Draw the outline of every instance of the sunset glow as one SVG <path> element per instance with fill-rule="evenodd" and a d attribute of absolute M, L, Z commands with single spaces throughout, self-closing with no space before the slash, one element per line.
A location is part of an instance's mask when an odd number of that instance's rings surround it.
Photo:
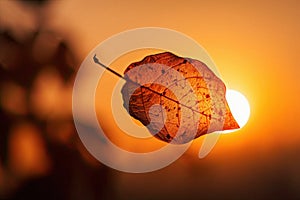
<path fill-rule="evenodd" d="M 229 105 L 231 111 L 234 117 L 238 123 L 241 129 L 242 128 L 246 125 L 249 119 L 250 115 L 250 106 L 248 101 L 246 97 L 241 93 L 235 90 L 229 89 L 226 93 L 226 98 Z M 224 133 L 235 132 L 233 131 L 239 130 L 239 129 L 235 129 L 237 130 L 224 131 Z"/>

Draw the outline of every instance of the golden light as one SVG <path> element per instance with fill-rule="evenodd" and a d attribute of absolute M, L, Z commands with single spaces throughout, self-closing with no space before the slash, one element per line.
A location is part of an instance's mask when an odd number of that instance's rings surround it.
<path fill-rule="evenodd" d="M 249 119 L 250 115 L 250 106 L 248 101 L 246 97 L 241 93 L 235 90 L 229 89 L 226 93 L 226 98 L 231 111 L 234 117 L 238 123 L 240 127 L 241 128 L 245 126 Z M 228 133 L 233 132 L 240 129 L 236 129 L 234 130 L 224 131 L 221 133 Z"/>

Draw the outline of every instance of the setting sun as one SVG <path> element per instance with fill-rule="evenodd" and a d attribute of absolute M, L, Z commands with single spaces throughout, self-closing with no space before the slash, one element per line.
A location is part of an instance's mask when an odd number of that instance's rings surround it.
<path fill-rule="evenodd" d="M 241 128 L 245 126 L 250 116 L 250 106 L 248 101 L 246 97 L 241 93 L 235 90 L 228 89 L 226 93 L 226 98 L 229 105 L 231 111 L 234 117 L 238 123 L 240 127 Z M 224 133 L 227 133 L 235 131 L 236 130 L 233 130 L 229 131 L 224 131 Z"/>

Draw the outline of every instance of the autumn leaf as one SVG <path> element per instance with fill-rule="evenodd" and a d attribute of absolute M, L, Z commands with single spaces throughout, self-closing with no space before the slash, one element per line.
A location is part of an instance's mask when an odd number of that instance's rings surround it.
<path fill-rule="evenodd" d="M 140 121 L 143 125 L 147 126 L 148 130 L 156 137 L 164 141 L 179 144 L 186 143 L 202 135 L 216 131 L 234 129 L 240 128 L 233 116 L 225 99 L 226 88 L 224 83 L 202 62 L 191 58 L 183 58 L 168 52 L 158 54 L 146 56 L 142 61 L 133 63 L 126 68 L 124 77 L 127 81 L 123 87 L 122 91 L 124 106 L 132 117 Z"/>

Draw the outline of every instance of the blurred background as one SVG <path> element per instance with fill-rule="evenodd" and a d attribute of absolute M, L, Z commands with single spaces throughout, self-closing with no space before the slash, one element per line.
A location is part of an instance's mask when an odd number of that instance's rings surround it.
<path fill-rule="evenodd" d="M 300 27 L 300 4 L 297 0 L 279 1 L 162 1 L 81 1 L 77 0 L 53 1 L 16 1 L 0 0 L 0 165 L 0 199 L 245 199 L 300 199 L 300 127 L 299 123 L 300 107 L 299 103 L 300 85 L 299 77 Z M 146 174 L 132 174 L 120 172 L 109 168 L 100 163 L 89 154 L 79 139 L 73 123 L 71 106 L 73 82 L 77 71 L 85 56 L 99 43 L 114 34 L 130 29 L 148 26 L 162 27 L 176 30 L 193 38 L 206 49 L 216 64 L 227 87 L 240 91 L 248 98 L 251 109 L 250 120 L 244 128 L 236 132 L 222 135 L 213 151 L 203 159 L 198 159 L 197 154 L 204 138 L 196 139 L 190 149 L 178 160 L 166 168 Z M 105 129 L 115 137 L 116 143 L 125 146 L 133 146 L 128 139 L 121 139 L 114 127 L 107 123 Z M 100 122 L 106 114 L 101 108 L 97 114 Z M 120 74 L 128 66 L 119 66 Z M 96 98 L 101 98 L 101 92 L 98 92 Z"/>

